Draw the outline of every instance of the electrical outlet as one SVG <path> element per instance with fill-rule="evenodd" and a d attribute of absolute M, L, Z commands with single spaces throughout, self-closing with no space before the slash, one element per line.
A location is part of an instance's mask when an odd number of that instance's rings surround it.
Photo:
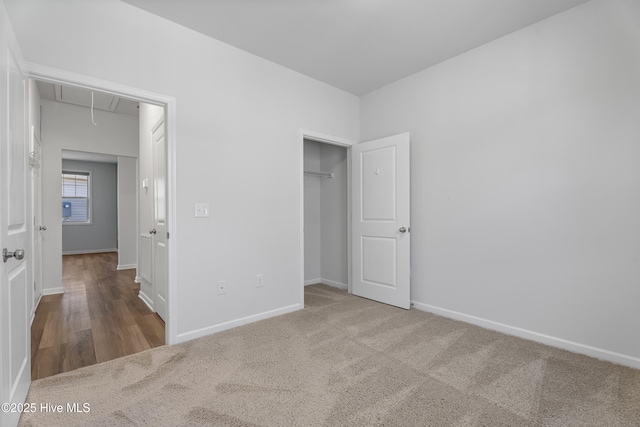
<path fill-rule="evenodd" d="M 263 287 L 264 281 L 263 274 L 258 274 L 256 277 L 256 286 L 259 287 Z"/>
<path fill-rule="evenodd" d="M 227 285 L 226 280 L 222 280 L 217 282 L 217 291 L 218 295 L 223 295 L 227 293 Z"/>

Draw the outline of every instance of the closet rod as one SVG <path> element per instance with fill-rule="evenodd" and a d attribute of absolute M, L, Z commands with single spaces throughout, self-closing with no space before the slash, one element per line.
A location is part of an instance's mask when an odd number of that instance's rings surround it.
<path fill-rule="evenodd" d="M 321 177 L 333 178 L 334 177 L 334 173 L 330 172 L 321 172 L 311 171 L 305 170 L 304 173 L 308 175 L 316 176 Z"/>

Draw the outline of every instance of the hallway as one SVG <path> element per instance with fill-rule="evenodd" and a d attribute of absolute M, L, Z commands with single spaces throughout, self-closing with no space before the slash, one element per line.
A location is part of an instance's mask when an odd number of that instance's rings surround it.
<path fill-rule="evenodd" d="M 134 282 L 135 269 L 116 271 L 117 252 L 63 256 L 63 280 L 64 294 L 43 296 L 38 307 L 31 329 L 32 355 L 32 380 L 49 376 L 121 357 L 165 344 L 165 323 L 138 298 L 139 285 Z"/>

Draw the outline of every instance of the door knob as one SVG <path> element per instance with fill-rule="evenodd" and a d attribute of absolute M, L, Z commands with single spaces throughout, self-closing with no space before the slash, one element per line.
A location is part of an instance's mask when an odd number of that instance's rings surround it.
<path fill-rule="evenodd" d="M 25 253 L 23 249 L 17 249 L 17 250 L 13 252 L 9 252 L 5 247 L 2 254 L 3 258 L 3 262 L 7 262 L 8 258 L 14 257 L 18 260 L 22 260 L 24 257 Z"/>
<path fill-rule="evenodd" d="M 149 233 L 151 234 L 155 234 L 157 233 L 156 229 L 151 229 Z"/>
<path fill-rule="evenodd" d="M 46 231 L 47 229 L 47 227 L 45 226 L 39 226 L 39 230 Z"/>
<path fill-rule="evenodd" d="M 408 230 L 407 229 L 406 227 L 402 227 L 398 230 L 402 233 L 404 233 Z"/>

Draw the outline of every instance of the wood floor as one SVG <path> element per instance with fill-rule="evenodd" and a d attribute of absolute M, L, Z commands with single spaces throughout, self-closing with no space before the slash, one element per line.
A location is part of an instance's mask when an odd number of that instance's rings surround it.
<path fill-rule="evenodd" d="M 165 323 L 138 298 L 139 285 L 134 282 L 135 269 L 116 271 L 117 253 L 102 253 L 100 254 L 72 255 L 63 256 L 63 280 L 64 294 L 43 296 L 37 309 L 31 330 L 32 350 L 32 380 L 72 370 L 139 352 L 165 344 Z"/>

